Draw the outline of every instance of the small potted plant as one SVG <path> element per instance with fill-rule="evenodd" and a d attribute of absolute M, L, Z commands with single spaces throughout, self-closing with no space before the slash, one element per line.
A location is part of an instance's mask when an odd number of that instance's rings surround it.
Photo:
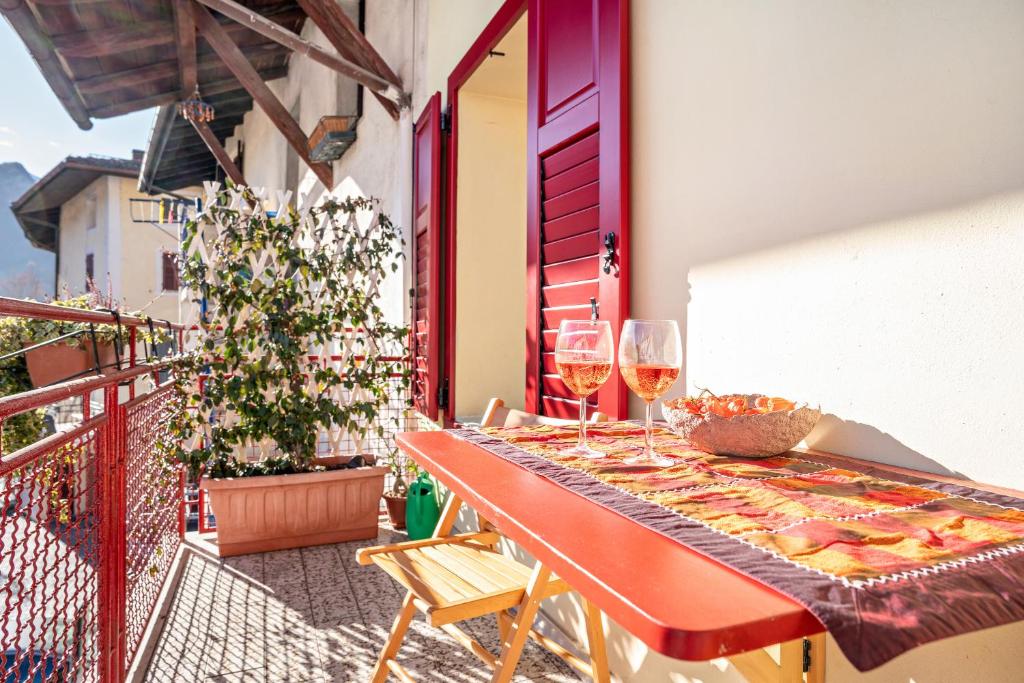
<path fill-rule="evenodd" d="M 5 335 L 16 344 L 17 348 L 30 349 L 24 354 L 25 362 L 32 385 L 37 388 L 80 377 L 95 369 L 98 361 L 101 373 L 117 370 L 115 348 L 116 328 L 110 325 L 100 324 L 91 327 L 87 324 L 12 317 L 2 321 L 6 328 Z M 113 309 L 112 301 L 98 293 L 90 281 L 89 293 L 83 295 L 53 300 L 52 305 L 85 310 Z M 56 339 L 60 341 L 37 346 Z"/>
<path fill-rule="evenodd" d="M 274 214 L 265 212 L 255 191 L 231 187 L 221 194 L 209 187 L 204 211 L 185 227 L 183 277 L 194 298 L 192 312 L 185 315 L 199 326 L 196 350 L 177 358 L 174 368 L 179 406 L 166 448 L 201 478 L 200 487 L 208 491 L 217 526 L 217 547 L 222 556 L 375 537 L 386 467 L 373 465 L 363 446 L 370 434 L 384 440 L 389 425 L 383 417 L 395 391 L 405 392 L 411 372 L 403 361 L 407 328 L 389 323 L 377 301 L 378 282 L 397 270 L 402 244 L 400 233 L 374 200 L 351 198 L 341 202 L 331 199 L 300 213 L 286 206 Z"/>
<path fill-rule="evenodd" d="M 393 477 L 392 487 L 383 494 L 390 523 L 394 529 L 404 529 L 406 525 L 406 514 L 408 490 L 409 485 L 406 476 L 414 480 L 420 469 L 414 461 L 404 458 L 400 453 L 397 448 L 391 447 L 388 453 L 387 463 Z"/>

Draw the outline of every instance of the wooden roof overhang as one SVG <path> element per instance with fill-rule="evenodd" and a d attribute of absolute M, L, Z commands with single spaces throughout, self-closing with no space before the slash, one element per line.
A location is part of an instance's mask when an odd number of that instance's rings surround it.
<path fill-rule="evenodd" d="M 218 162 L 236 182 L 245 181 L 223 150 L 223 142 L 255 102 L 260 105 L 323 182 L 330 185 L 329 167 L 309 161 L 303 132 L 263 82 L 286 76 L 290 53 L 297 50 L 366 86 L 394 119 L 409 100 L 398 79 L 335 0 L 43 0 L 0 0 L 0 9 L 26 45 L 55 94 L 75 122 L 83 129 L 91 128 L 93 118 L 107 118 L 154 107 L 161 107 L 145 162 L 142 187 L 149 191 L 174 190 L 210 177 Z M 179 125 L 175 104 L 191 95 L 197 84 L 204 100 L 215 106 L 217 118 L 208 125 Z M 335 49 L 333 53 L 306 42 L 299 35 L 307 17 L 315 22 Z"/>
<path fill-rule="evenodd" d="M 61 206 L 99 177 L 105 175 L 133 178 L 139 174 L 140 159 L 124 159 L 88 156 L 84 157 L 71 156 L 66 158 L 36 182 L 11 204 L 11 209 L 28 240 L 35 246 L 56 253 Z"/>

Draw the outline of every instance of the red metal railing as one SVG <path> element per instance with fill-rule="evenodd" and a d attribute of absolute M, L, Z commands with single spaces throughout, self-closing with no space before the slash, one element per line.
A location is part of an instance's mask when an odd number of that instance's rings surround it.
<path fill-rule="evenodd" d="M 133 367 L 0 398 L 0 425 L 13 416 L 70 399 L 81 399 L 82 413 L 80 421 L 0 459 L 0 681 L 92 681 L 118 683 L 124 680 L 178 549 L 184 528 L 181 468 L 164 463 L 154 449 L 172 409 L 169 383 L 150 389 L 137 388 L 139 377 L 150 376 L 157 383 L 162 363 L 135 365 L 134 344 L 127 362 Z M 150 324 L 149 320 L 99 313 L 0 299 L 0 314 L 74 322 L 119 323 L 131 329 Z M 91 410 L 90 397 L 95 393 L 103 395 L 102 411 Z"/>

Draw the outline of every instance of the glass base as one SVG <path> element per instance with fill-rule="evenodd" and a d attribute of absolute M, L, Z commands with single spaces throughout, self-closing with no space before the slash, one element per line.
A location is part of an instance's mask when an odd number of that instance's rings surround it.
<path fill-rule="evenodd" d="M 636 465 L 642 465 L 660 467 L 667 467 L 676 464 L 677 460 L 659 454 L 654 451 L 645 451 L 638 454 L 622 460 L 625 464 Z"/>
<path fill-rule="evenodd" d="M 605 453 L 596 450 L 586 445 L 582 446 L 578 444 L 562 452 L 562 454 L 591 459 L 599 459 L 607 457 Z"/>

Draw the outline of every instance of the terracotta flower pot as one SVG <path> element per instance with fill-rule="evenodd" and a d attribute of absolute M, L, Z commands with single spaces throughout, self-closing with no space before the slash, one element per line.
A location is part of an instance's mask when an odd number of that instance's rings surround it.
<path fill-rule="evenodd" d="M 370 466 L 358 468 L 296 474 L 247 477 L 235 479 L 202 479 L 200 486 L 208 491 L 211 509 L 216 518 L 218 552 L 221 557 L 375 538 L 378 532 L 379 501 L 382 495 L 387 467 Z"/>
<path fill-rule="evenodd" d="M 384 498 L 390 522 L 394 529 L 404 529 L 406 526 L 406 518 L 407 498 L 403 495 L 396 495 L 390 492 L 384 494 Z"/>
<path fill-rule="evenodd" d="M 80 345 L 70 346 L 63 341 L 38 348 L 26 353 L 26 362 L 32 385 L 37 388 L 68 380 L 81 377 L 96 367 L 91 341 L 83 340 Z M 99 342 L 98 348 L 102 372 L 107 373 L 115 371 L 116 356 L 113 344 L 108 342 Z"/>

